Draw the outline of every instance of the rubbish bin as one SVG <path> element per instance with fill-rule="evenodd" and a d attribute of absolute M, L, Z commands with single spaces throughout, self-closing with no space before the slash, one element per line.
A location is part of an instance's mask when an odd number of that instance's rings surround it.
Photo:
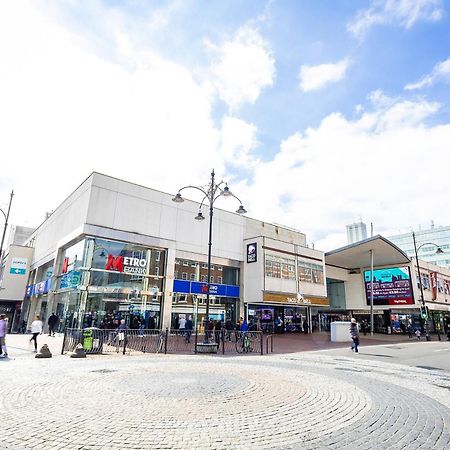
<path fill-rule="evenodd" d="M 91 354 L 98 353 L 102 353 L 103 349 L 103 337 L 102 330 L 98 328 L 94 327 L 91 327 L 83 329 L 82 337 L 83 341 L 82 340 L 83 349 L 87 352 Z"/>

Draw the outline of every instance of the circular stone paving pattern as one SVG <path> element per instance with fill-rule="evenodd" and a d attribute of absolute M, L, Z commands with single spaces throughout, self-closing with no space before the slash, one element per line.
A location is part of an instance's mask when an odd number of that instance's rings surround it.
<path fill-rule="evenodd" d="M 232 360 L 189 357 L 150 358 L 73 361 L 63 358 L 34 365 L 34 375 L 6 379 L 2 387 L 3 392 L 0 419 L 3 430 L 11 430 L 3 448 L 19 449 L 40 448 L 94 449 L 101 448 L 133 449 L 160 448 L 174 449 L 327 448 L 399 448 L 445 449 L 450 443 L 450 410 L 429 397 L 401 386 L 365 376 L 364 372 L 345 367 L 301 363 L 280 359 L 249 358 Z"/>

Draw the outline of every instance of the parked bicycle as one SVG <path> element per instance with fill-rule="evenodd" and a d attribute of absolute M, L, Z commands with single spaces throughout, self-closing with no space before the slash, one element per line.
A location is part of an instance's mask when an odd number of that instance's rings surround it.
<path fill-rule="evenodd" d="M 239 353 L 246 353 L 253 352 L 254 344 L 253 346 L 253 341 L 254 335 L 250 332 L 244 332 L 237 338 L 236 343 L 236 351 Z"/>

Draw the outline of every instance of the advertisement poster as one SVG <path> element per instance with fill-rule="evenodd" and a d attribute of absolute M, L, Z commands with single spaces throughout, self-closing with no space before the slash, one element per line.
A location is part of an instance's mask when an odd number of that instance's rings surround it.
<path fill-rule="evenodd" d="M 393 267 L 391 268 L 377 269 L 373 271 L 373 301 L 374 305 L 409 305 L 414 303 L 410 272 L 408 267 Z M 371 295 L 371 271 L 367 269 L 364 273 L 365 287 L 367 303 L 369 306 Z"/>

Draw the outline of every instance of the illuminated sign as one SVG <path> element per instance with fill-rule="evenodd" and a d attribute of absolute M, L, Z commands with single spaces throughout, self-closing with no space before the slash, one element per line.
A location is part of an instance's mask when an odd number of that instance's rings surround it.
<path fill-rule="evenodd" d="M 123 256 L 122 255 L 116 256 L 109 254 L 106 261 L 105 269 L 122 273 L 129 274 L 145 275 L 147 266 L 147 260 L 143 258 L 139 258 Z"/>
<path fill-rule="evenodd" d="M 257 262 L 257 244 L 255 243 L 249 243 L 251 244 L 247 244 L 247 263 Z"/>
<path fill-rule="evenodd" d="M 401 305 L 414 304 L 413 293 L 412 289 L 410 272 L 408 267 L 390 267 L 392 268 L 379 269 L 373 270 L 373 301 L 374 305 Z M 370 304 L 371 294 L 371 270 L 365 270 L 364 275 L 367 304 Z"/>

